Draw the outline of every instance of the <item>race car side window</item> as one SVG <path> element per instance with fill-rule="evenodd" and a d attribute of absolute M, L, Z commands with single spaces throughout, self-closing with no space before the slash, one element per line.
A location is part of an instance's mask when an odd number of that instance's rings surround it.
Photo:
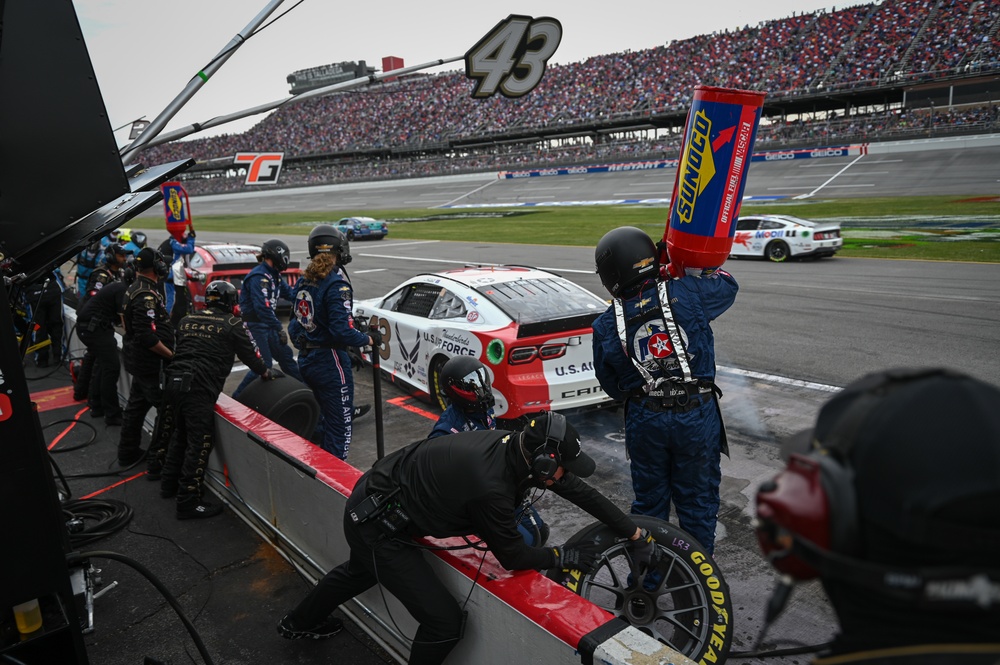
<path fill-rule="evenodd" d="M 393 310 L 400 313 L 423 317 L 428 317 L 434 305 L 443 289 L 439 286 L 430 284 L 411 284 L 401 289 L 400 298 L 394 303 Z"/>
<path fill-rule="evenodd" d="M 786 225 L 781 222 L 773 220 L 762 220 L 760 227 L 761 230 L 767 230 L 784 229 Z"/>
<path fill-rule="evenodd" d="M 748 231 L 757 230 L 759 222 L 759 220 L 755 219 L 739 219 L 737 222 L 737 231 Z"/>
<path fill-rule="evenodd" d="M 447 319 L 459 317 L 465 318 L 466 314 L 466 308 L 462 300 L 456 295 L 446 289 L 442 289 L 438 298 L 434 305 L 430 315 L 430 319 Z"/>
<path fill-rule="evenodd" d="M 189 261 L 188 266 L 194 268 L 200 268 L 204 264 L 204 260 L 197 251 L 195 253 L 189 256 Z"/>

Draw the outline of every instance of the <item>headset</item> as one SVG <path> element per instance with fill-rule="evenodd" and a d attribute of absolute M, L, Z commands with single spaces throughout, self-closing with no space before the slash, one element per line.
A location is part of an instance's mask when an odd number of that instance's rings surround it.
<path fill-rule="evenodd" d="M 544 442 L 538 446 L 532 454 L 532 458 L 530 463 L 531 477 L 538 483 L 544 483 L 553 479 L 562 463 L 561 454 L 559 448 L 566 436 L 566 418 L 561 414 L 549 411 L 548 415 Z"/>
<path fill-rule="evenodd" d="M 772 480 L 761 484 L 757 496 L 757 538 L 766 557 L 777 570 L 794 580 L 808 580 L 821 576 L 842 579 L 921 606 L 981 607 L 1000 604 L 1000 569 L 966 566 L 906 567 L 872 563 L 859 558 L 862 554 L 857 501 L 850 455 L 862 428 L 888 395 L 911 382 L 935 376 L 964 377 L 957 373 L 942 369 L 888 371 L 869 386 L 859 386 L 860 391 L 821 439 L 813 431 L 812 450 L 806 454 L 792 453 L 786 467 Z M 924 523 L 944 537 L 976 537 L 979 542 L 994 547 L 1000 544 L 1000 536 L 924 517 Z"/>

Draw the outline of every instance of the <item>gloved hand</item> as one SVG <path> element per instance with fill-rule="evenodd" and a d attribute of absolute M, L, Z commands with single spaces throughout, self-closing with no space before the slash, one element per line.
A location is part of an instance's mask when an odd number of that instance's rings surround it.
<path fill-rule="evenodd" d="M 575 545 L 552 548 L 556 558 L 554 568 L 568 570 L 578 570 L 585 574 L 591 572 L 596 565 L 604 550 L 591 543 L 582 542 Z"/>
<path fill-rule="evenodd" d="M 189 227 L 188 233 L 189 237 L 194 238 L 196 237 L 195 231 L 193 227 Z"/>
<path fill-rule="evenodd" d="M 383 336 L 379 329 L 370 329 L 368 333 L 372 341 L 372 347 L 380 347 L 383 340 Z"/>
<path fill-rule="evenodd" d="M 273 368 L 269 370 L 269 374 L 270 374 L 272 379 L 284 378 L 286 375 L 285 373 L 278 369 Z"/>
<path fill-rule="evenodd" d="M 286 329 L 281 329 L 278 334 L 279 338 L 279 343 L 282 345 L 287 345 L 288 341 L 288 335 Z"/>
<path fill-rule="evenodd" d="M 658 560 L 659 553 L 654 539 L 648 530 L 642 529 L 638 539 L 627 541 L 626 547 L 631 559 L 631 568 L 634 575 L 643 575 L 649 570 L 655 567 Z"/>

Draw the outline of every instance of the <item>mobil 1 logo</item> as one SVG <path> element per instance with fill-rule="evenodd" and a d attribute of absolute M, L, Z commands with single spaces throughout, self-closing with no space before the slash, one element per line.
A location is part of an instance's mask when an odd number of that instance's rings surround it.
<path fill-rule="evenodd" d="M 471 97 L 484 99 L 492 96 L 498 92 L 507 98 L 516 98 L 525 95 L 537 86 L 543 76 L 548 61 L 555 52 L 561 40 L 562 28 L 559 21 L 550 17 L 535 18 L 512 14 L 500 22 L 484 37 L 465 54 L 466 76 L 477 81 Z"/>

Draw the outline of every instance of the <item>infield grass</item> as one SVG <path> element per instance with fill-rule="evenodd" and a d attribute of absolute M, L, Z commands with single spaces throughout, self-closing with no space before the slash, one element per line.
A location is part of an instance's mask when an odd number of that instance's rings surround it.
<path fill-rule="evenodd" d="M 607 230 L 626 225 L 640 227 L 656 239 L 662 236 L 667 215 L 667 207 L 613 206 L 582 206 L 493 209 L 354 210 L 195 217 L 197 230 L 307 235 L 314 224 L 359 214 L 389 221 L 391 238 L 554 245 L 594 246 Z M 853 257 L 1000 262 L 1000 197 L 913 196 L 909 197 L 793 201 L 745 204 L 742 212 L 750 214 L 788 214 L 812 220 L 832 219 L 841 223 L 845 244 L 839 255 Z M 160 229 L 163 225 L 148 218 L 131 222 L 135 227 Z"/>

